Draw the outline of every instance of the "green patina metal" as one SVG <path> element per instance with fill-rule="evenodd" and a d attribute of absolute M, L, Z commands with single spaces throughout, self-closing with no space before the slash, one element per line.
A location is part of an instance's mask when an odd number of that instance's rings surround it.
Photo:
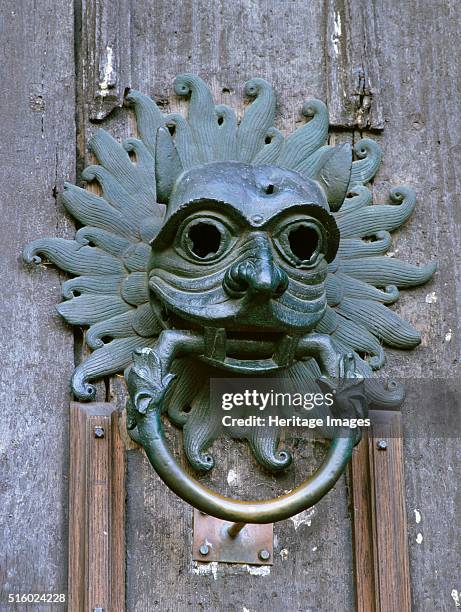
<path fill-rule="evenodd" d="M 68 323 L 86 327 L 85 341 L 94 352 L 75 369 L 72 390 L 80 400 L 93 399 L 95 391 L 91 381 L 125 370 L 130 390 L 129 423 L 133 437 L 141 442 L 155 468 L 176 492 L 205 511 L 230 520 L 265 522 L 271 512 L 278 520 L 314 502 L 331 487 L 347 463 L 354 440 L 346 437 L 334 440 L 325 464 L 292 500 L 248 506 L 220 498 L 185 475 L 176 464 L 164 445 L 159 414 L 165 410 L 172 422 L 183 429 L 184 451 L 195 470 L 209 470 L 214 462 L 207 450 L 221 433 L 221 414 L 209 402 L 209 381 L 211 376 L 282 376 L 313 392 L 337 378 L 345 400 L 337 400 L 339 411 L 349 409 L 350 391 L 361 379 L 362 401 L 373 407 L 396 407 L 404 396 L 401 388 L 385 388 L 371 376 L 385 361 L 383 345 L 408 349 L 420 343 L 420 333 L 388 307 L 399 299 L 399 289 L 422 284 L 434 274 L 434 262 L 420 268 L 385 255 L 391 245 L 390 233 L 409 219 L 417 199 L 408 186 L 392 189 L 389 204 L 373 204 L 370 190 L 365 186 L 377 173 L 381 156 L 377 143 L 366 138 L 354 145 L 328 146 L 328 110 L 322 102 L 313 99 L 304 106 L 305 124 L 287 137 L 274 127 L 275 97 L 271 86 L 261 78 L 248 81 L 244 93 L 253 99 L 239 123 L 231 107 L 215 105 L 208 87 L 197 75 L 178 75 L 173 86 L 177 95 L 189 97 L 188 117 L 163 114 L 151 99 L 134 90 L 125 99 L 134 107 L 140 139 L 131 138 L 119 144 L 104 129 L 97 132 L 88 145 L 101 164 L 84 169 L 83 180 L 99 182 L 101 195 L 66 183 L 62 198 L 63 205 L 83 226 L 72 240 L 41 238 L 24 247 L 24 259 L 39 264 L 44 257 L 75 277 L 63 283 L 63 301 L 57 308 Z M 274 472 L 289 466 L 292 456 L 279 447 L 279 433 L 274 427 L 231 430 L 232 436 L 247 439 L 259 463 Z"/>

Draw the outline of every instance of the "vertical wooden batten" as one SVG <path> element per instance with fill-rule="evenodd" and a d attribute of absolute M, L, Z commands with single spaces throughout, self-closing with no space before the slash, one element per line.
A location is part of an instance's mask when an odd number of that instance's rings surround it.
<path fill-rule="evenodd" d="M 325 48 L 327 75 L 327 101 L 331 127 L 365 130 L 381 130 L 385 127 L 381 95 L 380 70 L 377 54 L 377 28 L 374 2 L 358 3 L 348 0 L 326 0 L 325 5 L 326 9 Z"/>
<path fill-rule="evenodd" d="M 101 401 L 87 404 L 72 402 L 70 410 L 69 554 L 69 612 L 77 612 L 102 608 L 106 612 L 125 612 L 125 447 L 119 433 L 119 404 Z M 80 171 L 95 160 L 88 152 L 88 143 L 92 130 L 92 124 L 104 121 L 114 109 L 122 106 L 125 92 L 131 85 L 130 4 L 129 0 L 83 0 L 75 5 L 75 31 L 77 154 L 77 165 Z M 97 399 L 107 399 L 107 391 L 105 383 L 96 383 Z M 95 426 L 104 428 L 104 437 L 95 438 Z M 77 345 L 77 362 L 86 349 Z M 99 187 L 91 182 L 87 188 L 99 194 Z"/>
<path fill-rule="evenodd" d="M 69 498 L 69 612 L 101 608 L 106 611 L 123 612 L 125 596 L 125 537 L 124 533 L 125 475 L 124 450 L 118 428 L 118 412 L 113 404 L 105 403 L 84 404 L 73 402 L 70 408 L 70 473 Z"/>
<path fill-rule="evenodd" d="M 368 451 L 368 432 L 363 432 L 362 440 L 358 446 L 354 449 L 350 466 L 352 499 L 354 564 L 355 586 L 356 608 L 357 612 L 376 612 L 375 601 L 375 577 L 372 530 L 371 521 L 371 495 L 372 485 L 371 481 Z"/>
<path fill-rule="evenodd" d="M 409 561 L 406 519 L 403 444 L 400 411 L 380 411 L 370 411 L 372 426 L 371 434 L 364 434 L 362 441 L 354 451 L 351 466 L 351 483 L 352 491 L 354 567 L 356 590 L 356 612 L 411 612 L 411 602 Z"/>
<path fill-rule="evenodd" d="M 130 85 L 131 76 L 130 19 L 130 4 L 128 0 L 83 0 L 81 7 L 81 46 L 85 53 L 81 76 L 85 102 L 88 104 L 88 113 L 90 121 L 102 121 L 113 109 L 122 105 L 125 91 Z"/>

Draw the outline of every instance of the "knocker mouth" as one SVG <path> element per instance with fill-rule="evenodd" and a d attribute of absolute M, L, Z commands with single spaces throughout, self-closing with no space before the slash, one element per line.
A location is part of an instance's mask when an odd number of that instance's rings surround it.
<path fill-rule="evenodd" d="M 202 361 L 219 368 L 244 374 L 259 374 L 276 370 L 289 366 L 293 363 L 300 338 L 305 334 L 298 333 L 294 334 L 284 331 L 270 331 L 254 329 L 250 331 L 241 329 L 228 329 L 224 327 L 213 327 L 205 324 L 201 326 L 177 315 L 163 306 L 163 318 L 167 321 L 170 328 L 180 330 L 198 332 L 203 334 L 205 350 L 203 354 L 196 356 Z"/>
<path fill-rule="evenodd" d="M 206 353 L 199 358 L 210 364 L 223 369 L 244 374 L 259 374 L 276 370 L 287 367 L 293 363 L 300 338 L 299 335 L 291 337 L 288 333 L 265 332 L 227 331 L 223 328 L 205 328 L 205 341 Z"/>

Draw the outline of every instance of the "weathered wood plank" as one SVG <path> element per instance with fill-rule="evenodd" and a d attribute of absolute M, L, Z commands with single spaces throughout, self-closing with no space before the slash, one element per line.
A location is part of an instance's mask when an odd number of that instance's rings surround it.
<path fill-rule="evenodd" d="M 370 475 L 372 486 L 371 499 L 372 505 L 373 542 L 376 577 L 375 581 L 376 609 L 381 612 L 397 610 L 404 612 L 411 612 L 411 601 L 405 499 L 405 486 L 403 468 L 403 449 L 401 415 L 400 411 L 371 411 L 372 431 L 369 440 Z"/>
<path fill-rule="evenodd" d="M 69 380 L 73 366 L 72 332 L 64 325 L 55 311 L 55 305 L 60 299 L 59 275 L 43 265 L 35 269 L 27 269 L 20 258 L 23 244 L 42 235 L 69 236 L 71 225 L 57 204 L 56 195 L 65 180 L 74 180 L 75 157 L 73 27 L 73 4 L 65 1 L 19 2 L 6 0 L 2 5 L 0 46 L 2 56 L 0 101 L 2 116 L 0 177 L 2 185 L 0 243 L 2 274 L 0 333 L 2 348 L 2 366 L 0 372 L 1 421 L 0 426 L 0 455 L 1 471 L 0 504 L 2 514 L 0 543 L 0 609 L 5 609 L 7 593 L 67 593 L 67 501 Z M 8 605 L 8 610 L 24 610 L 24 604 Z M 64 605 L 44 606 L 40 609 L 63 609 Z"/>
<path fill-rule="evenodd" d="M 69 546 L 68 569 L 69 582 L 68 589 L 68 604 L 70 610 L 78 610 L 83 608 L 85 604 L 85 573 L 84 569 L 86 565 L 85 537 L 86 525 L 86 463 L 85 459 L 86 449 L 85 412 L 71 404 L 70 411 L 69 436 L 70 457 L 69 462 Z"/>
<path fill-rule="evenodd" d="M 368 439 L 368 432 L 364 430 L 360 444 L 354 449 L 350 467 L 350 481 L 352 508 L 352 518 L 354 561 L 355 593 L 356 612 L 376 612 L 376 603 L 375 599 L 376 585 L 374 566 L 373 532 L 371 498 L 372 492 L 372 485 L 370 474 Z"/>
<path fill-rule="evenodd" d="M 379 59 L 384 100 L 386 127 L 379 139 L 383 150 L 383 167 L 373 182 L 377 201 L 386 201 L 391 186 L 407 182 L 417 191 L 418 201 L 414 216 L 399 233 L 392 250 L 402 259 L 416 263 L 438 259 L 438 270 L 431 284 L 406 293 L 394 308 L 421 330 L 423 338 L 422 345 L 412 353 L 390 352 L 385 375 L 416 379 L 408 384 L 413 389 L 402 409 L 404 438 L 406 495 L 413 611 L 454 609 L 453 590 L 459 593 L 459 549 L 456 544 L 461 536 L 461 525 L 456 508 L 460 492 L 458 475 L 461 470 L 461 449 L 458 438 L 433 437 L 431 421 L 440 408 L 425 409 L 424 385 L 418 385 L 417 378 L 432 379 L 440 386 L 444 377 L 460 378 L 460 328 L 459 315 L 461 292 L 460 256 L 461 230 L 461 211 L 459 197 L 461 193 L 460 153 L 461 114 L 460 110 L 461 54 L 458 39 L 461 17 L 461 3 L 437 1 L 429 3 L 423 0 L 398 5 L 392 0 L 380 0 L 375 4 L 380 23 L 379 38 Z"/>
<path fill-rule="evenodd" d="M 368 413 L 372 421 L 371 432 L 365 432 L 360 444 L 354 451 L 351 466 L 352 515 L 356 596 L 356 611 L 361 612 L 390 612 L 395 610 L 410 612 L 411 608 L 410 580 L 405 499 L 404 465 L 401 415 L 399 411 L 372 410 Z"/>
<path fill-rule="evenodd" d="M 116 107 L 122 105 L 125 91 L 130 85 L 131 66 L 130 61 L 130 3 L 126 0 L 93 0 L 81 2 L 81 52 L 84 58 L 82 65 L 82 83 L 85 94 L 84 99 L 88 107 L 88 113 L 90 120 L 101 121 Z"/>
<path fill-rule="evenodd" d="M 69 556 L 69 612 L 98 608 L 123 612 L 125 595 L 125 537 L 124 512 L 125 490 L 125 453 L 118 429 L 118 412 L 113 404 L 103 403 L 80 404 L 73 402 L 70 409 L 71 417 L 70 425 Z"/>
<path fill-rule="evenodd" d="M 115 406 L 111 420 L 111 498 L 110 502 L 111 512 L 111 528 L 112 532 L 111 543 L 111 599 L 112 609 L 117 612 L 124 612 L 126 596 L 125 588 L 126 582 L 126 544 L 125 540 L 126 526 L 126 511 L 125 507 L 126 499 L 126 457 L 125 448 L 120 431 L 120 410 Z"/>
<path fill-rule="evenodd" d="M 375 5 L 374 1 L 346 0 L 327 0 L 325 4 L 325 17 L 326 21 L 325 38 L 327 82 L 327 100 L 331 125 L 338 128 L 380 130 L 384 129 L 383 103 L 381 95 L 380 69 L 377 54 L 378 43 Z"/>

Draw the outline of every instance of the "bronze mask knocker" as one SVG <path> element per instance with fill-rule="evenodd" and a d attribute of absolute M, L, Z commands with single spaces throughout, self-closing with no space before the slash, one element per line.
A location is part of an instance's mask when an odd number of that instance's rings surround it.
<path fill-rule="evenodd" d="M 87 326 L 86 342 L 94 352 L 74 371 L 72 390 L 79 399 L 90 400 L 95 392 L 89 381 L 125 370 L 130 396 L 127 421 L 131 436 L 142 445 L 158 474 L 181 498 L 210 515 L 234 522 L 265 523 L 285 519 L 316 503 L 332 487 L 346 467 L 357 439 L 354 430 L 334 438 L 322 467 L 289 494 L 272 500 L 244 502 L 222 497 L 186 474 L 173 458 L 163 438 L 162 413 L 183 430 L 184 450 L 192 466 L 201 472 L 213 468 L 213 458 L 206 451 L 221 432 L 219 409 L 210 403 L 208 382 L 215 375 L 264 376 L 280 371 L 312 390 L 335 389 L 335 414 L 357 415 L 364 407 L 398 407 L 403 397 L 401 388 L 385 388 L 370 376 L 385 363 L 382 344 L 409 349 L 420 343 L 420 333 L 387 307 L 399 298 L 399 289 L 425 283 L 436 269 L 433 263 L 420 268 L 385 256 L 392 242 L 389 233 L 407 220 L 415 207 L 415 195 L 407 186 L 391 190 L 392 205 L 374 205 L 366 185 L 377 172 L 381 150 L 373 140 L 363 139 L 354 145 L 327 146 L 328 111 L 318 99 L 308 102 L 302 110 L 308 121 L 288 137 L 274 128 L 275 98 L 270 84 L 259 78 L 246 83 L 245 93 L 254 99 L 239 124 L 232 108 L 214 104 L 210 91 L 199 77 L 186 74 L 175 78 L 175 93 L 190 97 L 188 120 L 179 115 L 164 116 L 150 98 L 131 90 L 126 101 L 134 106 L 140 138 L 118 143 L 101 129 L 89 144 L 101 165 L 87 167 L 82 178 L 100 183 L 102 196 L 68 184 L 61 198 L 68 211 L 83 225 L 73 241 L 55 238 L 36 240 L 25 248 L 25 261 L 40 263 L 39 254 L 76 276 L 63 284 L 64 300 L 57 309 L 70 324 Z M 277 428 L 230 432 L 247 439 L 257 460 L 266 468 L 277 472 L 291 463 L 289 451 L 280 450 Z"/>

